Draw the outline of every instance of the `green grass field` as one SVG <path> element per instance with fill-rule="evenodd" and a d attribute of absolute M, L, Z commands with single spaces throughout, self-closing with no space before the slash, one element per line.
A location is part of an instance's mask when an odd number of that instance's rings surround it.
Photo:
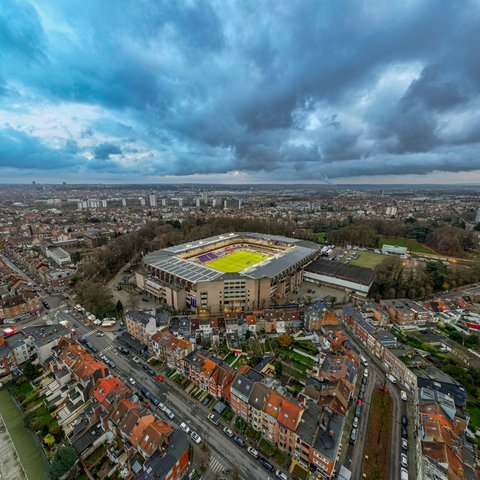
<path fill-rule="evenodd" d="M 207 266 L 223 272 L 238 272 L 244 269 L 260 262 L 266 258 L 266 256 L 259 253 L 243 250 L 232 253 L 222 258 L 206 263 Z"/>
<path fill-rule="evenodd" d="M 425 253 L 430 254 L 435 254 L 435 252 L 417 241 L 418 240 L 412 239 L 392 239 L 382 238 L 379 242 L 381 248 L 384 244 L 389 245 L 395 245 L 408 248 L 409 252 Z"/>
<path fill-rule="evenodd" d="M 369 268 L 373 269 L 374 268 L 385 260 L 386 256 L 381 254 L 377 254 L 372 252 L 357 252 L 361 255 L 356 259 L 352 259 L 348 264 L 351 265 Z"/>

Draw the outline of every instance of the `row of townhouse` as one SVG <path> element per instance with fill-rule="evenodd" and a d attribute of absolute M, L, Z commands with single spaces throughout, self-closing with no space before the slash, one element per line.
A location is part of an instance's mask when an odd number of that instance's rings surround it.
<path fill-rule="evenodd" d="M 361 313 L 346 305 L 343 309 L 343 318 L 362 343 L 402 382 L 407 385 L 416 396 L 417 415 L 415 421 L 421 452 L 418 458 L 419 477 L 428 480 L 443 478 L 450 480 L 459 480 L 465 478 L 475 478 L 475 449 L 466 439 L 465 434 L 469 421 L 469 415 L 466 409 L 467 395 L 462 385 L 432 365 L 409 368 L 397 357 L 395 349 L 397 343 L 392 334 L 374 327 L 362 317 Z M 406 350 L 399 350 L 404 354 Z"/>
<path fill-rule="evenodd" d="M 51 354 L 52 350 L 58 343 L 60 338 L 71 335 L 71 331 L 62 325 L 44 325 L 42 326 L 29 326 L 24 328 L 20 331 L 12 334 L 6 337 L 0 337 L 0 377 L 4 377 L 13 373 L 17 370 L 28 360 L 33 359 L 37 359 L 39 363 L 43 363 Z"/>
<path fill-rule="evenodd" d="M 429 474 L 424 459 L 429 458 L 429 465 L 436 465 L 435 471 L 441 470 L 443 477 L 452 480 L 459 480 L 467 478 L 477 478 L 475 474 L 475 454 L 473 446 L 465 439 L 465 431 L 468 425 L 468 416 L 456 403 L 452 396 L 435 389 L 425 388 L 420 388 L 418 392 L 419 427 L 418 431 L 421 444 L 421 460 L 420 469 L 425 480 L 440 478 Z"/>
<path fill-rule="evenodd" d="M 246 314 L 241 312 L 227 312 L 224 318 L 202 318 L 192 317 L 170 318 L 168 314 L 157 314 L 152 311 L 130 311 L 125 314 L 125 323 L 127 331 L 131 336 L 147 346 L 150 353 L 156 355 L 156 342 L 160 332 L 164 332 L 168 329 L 176 337 L 184 339 L 193 344 L 199 336 L 202 340 L 208 340 L 215 344 L 219 344 L 221 332 L 227 335 L 234 334 L 243 339 L 248 331 L 255 334 L 262 332 L 270 333 L 275 332 L 279 333 L 300 328 L 304 322 L 300 311 L 295 309 L 288 310 L 282 309 L 267 309 Z M 309 330 L 313 331 L 325 326 L 339 325 L 335 311 L 322 302 L 316 302 L 305 314 L 305 321 Z"/>
<path fill-rule="evenodd" d="M 313 468 L 327 476 L 332 475 L 340 445 L 341 434 L 355 379 L 354 366 L 359 363 L 348 357 L 334 356 L 330 362 L 324 363 L 322 381 L 316 378 L 318 388 L 306 390 L 302 397 L 303 401 L 288 397 L 283 393 L 267 385 L 268 381 L 263 374 L 248 366 L 243 366 L 236 370 L 221 360 L 210 354 L 194 350 L 183 358 L 183 374 L 203 390 L 229 404 L 233 412 L 242 418 L 267 439 L 283 450 L 289 453 L 307 468 Z M 336 372 L 339 378 L 334 378 L 332 371 Z M 343 361 L 341 369 L 337 365 Z M 333 367 L 327 369 L 327 363 Z"/>
<path fill-rule="evenodd" d="M 397 338 L 390 332 L 379 327 L 374 326 L 364 318 L 361 313 L 351 306 L 344 306 L 342 309 L 342 316 L 344 321 L 351 329 L 363 345 L 366 348 L 385 365 L 388 370 L 398 379 L 408 385 L 412 391 L 416 388 L 416 377 L 398 357 L 393 353 L 391 349 L 398 346 Z"/>
<path fill-rule="evenodd" d="M 400 327 L 404 327 L 421 326 L 431 320 L 434 314 L 422 305 L 419 303 L 409 299 L 383 299 L 380 304 L 380 308 L 385 309 L 388 313 L 392 322 L 396 324 Z"/>
<path fill-rule="evenodd" d="M 121 478 L 147 480 L 155 479 L 164 480 L 174 480 L 182 478 L 186 474 L 189 463 L 189 442 L 187 437 L 181 430 L 176 430 L 154 415 L 149 409 L 139 402 L 138 398 L 130 388 L 117 378 L 113 376 L 106 365 L 98 361 L 81 346 L 71 339 L 62 338 L 54 350 L 48 366 L 54 377 L 47 377 L 42 380 L 41 387 L 50 404 L 56 406 L 52 414 L 57 417 L 69 440 L 82 459 L 101 444 L 107 445 L 107 453 L 110 460 L 117 465 Z M 112 442 L 116 438 L 122 439 L 120 443 Z"/>

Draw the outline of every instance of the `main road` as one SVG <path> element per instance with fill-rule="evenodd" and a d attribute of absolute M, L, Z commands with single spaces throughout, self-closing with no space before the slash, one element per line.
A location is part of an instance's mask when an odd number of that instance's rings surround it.
<path fill-rule="evenodd" d="M 401 419 L 402 415 L 407 415 L 407 403 L 401 400 L 399 387 L 387 380 L 383 365 L 378 359 L 372 356 L 368 350 L 360 345 L 353 336 L 348 335 L 348 327 L 346 327 L 346 333 L 350 340 L 356 347 L 361 352 L 367 357 L 369 363 L 368 370 L 368 381 L 362 406 L 362 411 L 356 441 L 354 445 L 349 444 L 343 464 L 352 471 L 352 478 L 361 479 L 365 468 L 364 462 L 369 461 L 364 458 L 365 445 L 370 413 L 370 401 L 375 390 L 384 385 L 389 389 L 393 407 L 391 420 L 392 424 L 391 434 L 390 449 L 389 478 L 393 479 L 400 478 L 400 454 L 402 453 L 401 442 Z M 414 442 L 410 442 L 409 450 L 411 454 L 409 457 L 409 468 L 411 472 L 415 471 L 413 465 L 415 458 L 414 450 L 413 446 Z M 409 423 L 409 429 L 411 432 L 411 425 L 415 423 L 412 417 Z M 353 402 L 357 403 L 357 397 L 356 395 Z M 350 431 L 348 429 L 348 439 Z M 356 391 L 358 395 L 358 387 Z"/>

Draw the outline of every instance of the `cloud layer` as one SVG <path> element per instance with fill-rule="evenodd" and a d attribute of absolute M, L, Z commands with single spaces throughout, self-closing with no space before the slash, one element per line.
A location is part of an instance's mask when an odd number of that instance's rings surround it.
<path fill-rule="evenodd" d="M 83 0 L 18 1 L 0 2 L 0 170 L 4 181 L 25 181 L 25 176 L 63 180 L 116 181 L 125 182 L 177 180 L 262 182 L 344 180 L 387 178 L 393 181 L 417 174 L 424 183 L 444 172 L 446 184 L 460 171 L 473 181 L 480 166 L 480 58 L 476 46 L 480 29 L 480 9 L 477 1 L 449 1 L 383 2 L 364 0 L 346 2 L 292 1 L 203 1 L 117 0 L 110 2 Z"/>

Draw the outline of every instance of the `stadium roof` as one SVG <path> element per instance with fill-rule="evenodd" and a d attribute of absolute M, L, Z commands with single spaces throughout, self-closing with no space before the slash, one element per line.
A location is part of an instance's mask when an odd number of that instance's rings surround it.
<path fill-rule="evenodd" d="M 320 258 L 308 266 L 307 270 L 311 272 L 335 277 L 364 285 L 370 285 L 373 281 L 374 275 L 374 271 L 368 268 L 350 265 Z"/>
<path fill-rule="evenodd" d="M 219 235 L 200 240 L 179 245 L 161 250 L 155 251 L 145 256 L 144 263 L 152 266 L 193 283 L 222 279 L 244 277 L 256 279 L 267 277 L 272 278 L 298 263 L 303 263 L 314 256 L 319 249 L 318 245 L 312 242 L 273 235 L 241 232 Z M 235 240 L 242 238 L 265 240 L 276 243 L 289 244 L 289 248 L 261 262 L 251 266 L 235 274 L 222 272 L 210 267 L 180 258 L 180 255 L 186 252 L 211 246 L 229 239 Z"/>

